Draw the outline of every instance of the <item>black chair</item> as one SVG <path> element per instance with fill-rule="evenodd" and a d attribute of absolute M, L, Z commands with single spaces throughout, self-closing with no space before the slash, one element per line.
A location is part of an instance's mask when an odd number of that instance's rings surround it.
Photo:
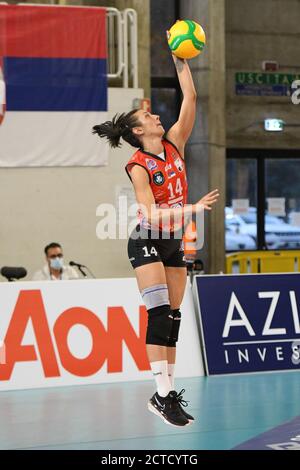
<path fill-rule="evenodd" d="M 24 278 L 27 274 L 27 270 L 23 267 L 8 267 L 6 266 L 1 268 L 1 275 L 7 279 L 7 281 L 11 282 L 17 280 Z"/>
<path fill-rule="evenodd" d="M 194 262 L 193 266 L 193 270 L 194 274 L 204 274 L 204 265 L 202 260 L 200 259 L 196 259 Z"/>

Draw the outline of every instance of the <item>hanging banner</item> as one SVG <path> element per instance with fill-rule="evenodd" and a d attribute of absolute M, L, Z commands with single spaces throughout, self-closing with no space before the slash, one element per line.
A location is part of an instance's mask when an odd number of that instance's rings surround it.
<path fill-rule="evenodd" d="M 92 135 L 92 126 L 107 119 L 107 81 L 106 8 L 8 5 L 0 5 L 0 167 L 53 166 L 90 166 L 107 164 L 108 146 Z"/>

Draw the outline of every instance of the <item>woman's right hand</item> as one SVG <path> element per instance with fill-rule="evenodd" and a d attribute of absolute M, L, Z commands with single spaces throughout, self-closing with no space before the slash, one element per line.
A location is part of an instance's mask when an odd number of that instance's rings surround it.
<path fill-rule="evenodd" d="M 216 189 L 207 194 L 203 197 L 195 204 L 193 206 L 193 212 L 195 212 L 203 210 L 211 210 L 212 208 L 211 206 L 217 202 L 219 197 L 219 191 L 220 190 Z"/>

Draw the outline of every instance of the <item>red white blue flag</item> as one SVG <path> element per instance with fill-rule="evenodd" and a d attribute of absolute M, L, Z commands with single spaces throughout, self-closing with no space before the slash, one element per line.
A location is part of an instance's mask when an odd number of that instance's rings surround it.
<path fill-rule="evenodd" d="M 92 136 L 91 130 L 93 125 L 107 119 L 107 59 L 106 36 L 106 12 L 105 8 L 7 5 L 0 5 L 0 166 L 10 167 L 23 166 L 56 166 L 101 165 L 106 164 L 108 152 L 107 145 Z"/>

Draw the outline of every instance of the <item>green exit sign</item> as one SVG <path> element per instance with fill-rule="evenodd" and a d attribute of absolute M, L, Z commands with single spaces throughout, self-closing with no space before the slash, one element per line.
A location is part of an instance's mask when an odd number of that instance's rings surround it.
<path fill-rule="evenodd" d="M 235 78 L 236 76 L 236 84 L 249 85 L 283 85 L 290 86 L 296 80 L 300 80 L 300 75 L 291 74 L 271 73 L 263 73 L 241 72 L 237 72 Z"/>
<path fill-rule="evenodd" d="M 293 82 L 300 79 L 300 75 L 277 73 L 267 73 L 245 72 L 237 72 L 235 75 L 235 90 L 237 95 L 252 96 L 272 96 L 285 97 L 291 95 L 291 86 Z"/>

